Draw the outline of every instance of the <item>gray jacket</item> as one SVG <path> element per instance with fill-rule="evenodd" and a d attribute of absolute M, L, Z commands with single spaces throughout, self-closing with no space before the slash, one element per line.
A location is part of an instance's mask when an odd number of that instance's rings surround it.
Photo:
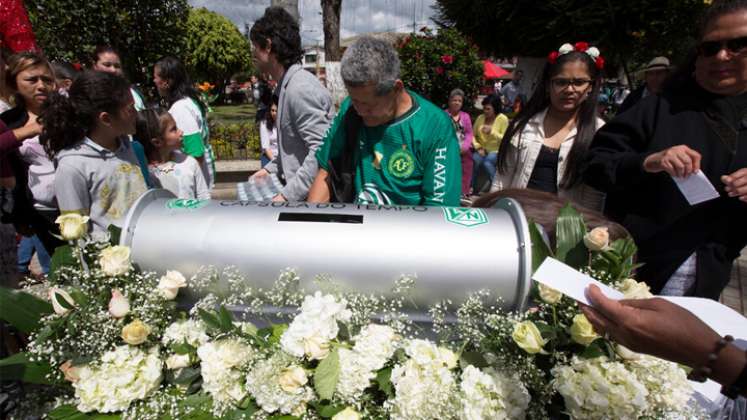
<path fill-rule="evenodd" d="M 311 185 L 318 172 L 318 166 L 315 155 L 316 149 L 320 147 L 333 117 L 333 109 L 330 94 L 312 73 L 304 70 L 301 65 L 295 64 L 288 69 L 279 84 L 278 125 L 278 146 L 279 152 L 265 168 L 268 172 L 281 175 L 285 178 L 286 186 L 280 191 L 288 201 L 302 201 L 306 199 Z"/>

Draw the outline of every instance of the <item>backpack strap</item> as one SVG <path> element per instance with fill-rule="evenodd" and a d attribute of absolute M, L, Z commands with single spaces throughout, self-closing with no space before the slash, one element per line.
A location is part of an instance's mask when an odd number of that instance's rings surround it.
<path fill-rule="evenodd" d="M 327 184 L 329 188 L 331 201 L 341 203 L 353 203 L 355 199 L 355 176 L 359 157 L 358 134 L 363 123 L 362 119 L 351 104 L 344 117 L 345 136 L 345 143 L 341 155 L 328 161 L 329 173 L 327 180 Z"/>

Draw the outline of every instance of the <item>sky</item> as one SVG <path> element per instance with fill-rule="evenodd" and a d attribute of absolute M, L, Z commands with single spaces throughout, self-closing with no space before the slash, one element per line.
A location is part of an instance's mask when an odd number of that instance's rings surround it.
<path fill-rule="evenodd" d="M 434 14 L 432 7 L 436 0 L 343 0 L 341 16 L 341 37 L 344 38 L 361 33 L 387 31 L 411 32 L 415 21 L 416 30 L 424 26 L 435 27 L 431 19 Z M 188 0 L 193 7 L 204 7 L 228 17 L 243 32 L 245 23 L 251 24 L 263 15 L 264 9 L 270 5 L 270 0 Z M 304 45 L 323 44 L 323 32 L 320 0 L 299 0 L 299 11 L 301 15 L 301 29 Z"/>

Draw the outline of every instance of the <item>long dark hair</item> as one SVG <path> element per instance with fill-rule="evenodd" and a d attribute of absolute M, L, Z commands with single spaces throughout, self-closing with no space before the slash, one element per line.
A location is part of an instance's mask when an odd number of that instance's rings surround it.
<path fill-rule="evenodd" d="M 252 27 L 250 31 L 250 39 L 262 48 L 268 48 L 268 39 L 272 45 L 270 51 L 276 56 L 279 63 L 286 69 L 296 63 L 300 63 L 304 53 L 301 40 L 299 24 L 284 8 L 276 6 L 267 8 L 264 14 Z"/>
<path fill-rule="evenodd" d="M 43 128 L 40 140 L 49 156 L 53 157 L 62 150 L 78 143 L 96 127 L 99 114 L 105 112 L 116 115 L 131 99 L 128 81 L 122 77 L 108 73 L 89 70 L 84 72 L 74 81 L 69 90 L 67 97 L 58 93 L 53 93 L 48 100 L 40 118 Z"/>
<path fill-rule="evenodd" d="M 511 144 L 511 139 L 518 134 L 519 145 L 521 141 L 521 133 L 531 118 L 551 106 L 550 97 L 550 79 L 560 72 L 566 63 L 580 61 L 586 64 L 590 76 L 592 80 L 592 89 L 587 97 L 580 106 L 577 118 L 577 134 L 572 147 L 567 157 L 566 171 L 561 182 L 561 187 L 565 189 L 571 188 L 581 181 L 579 170 L 581 165 L 596 131 L 597 108 L 599 92 L 601 87 L 602 73 L 596 66 L 594 60 L 585 52 L 572 51 L 572 52 L 559 56 L 554 64 L 549 62 L 545 65 L 540 83 L 538 83 L 532 96 L 526 105 L 510 123 L 500 145 L 498 156 L 498 172 L 505 175 L 508 171 L 509 154 L 518 153 L 518 148 Z"/>
<path fill-rule="evenodd" d="M 278 97 L 274 95 L 271 95 L 271 100 L 267 107 L 267 110 L 264 117 L 264 121 L 266 125 L 267 131 L 272 131 L 275 126 L 277 118 L 273 119 L 271 113 L 271 109 L 272 105 L 278 106 Z"/>
<path fill-rule="evenodd" d="M 186 97 L 193 99 L 204 116 L 207 110 L 204 107 L 197 91 L 184 65 L 176 58 L 172 56 L 167 56 L 160 59 L 154 64 L 159 77 L 169 81 L 168 87 L 169 91 L 165 99 L 169 108 L 177 101 Z"/>
<path fill-rule="evenodd" d="M 163 118 L 169 114 L 167 110 L 161 107 L 153 107 L 138 112 L 135 137 L 144 147 L 146 156 L 150 160 L 157 150 L 156 146 L 153 144 L 152 139 L 157 138 L 161 138 L 163 134 Z"/>

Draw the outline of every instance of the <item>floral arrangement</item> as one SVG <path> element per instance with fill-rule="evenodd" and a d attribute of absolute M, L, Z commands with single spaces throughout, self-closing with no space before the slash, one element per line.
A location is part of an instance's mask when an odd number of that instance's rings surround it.
<path fill-rule="evenodd" d="M 9 302 L 40 310 L 33 330 L 27 352 L 0 361 L 0 374 L 15 373 L 17 379 L 51 385 L 27 401 L 53 419 L 92 418 L 105 414 L 124 419 L 202 418 L 305 419 L 534 419 L 557 418 L 592 419 L 696 418 L 702 414 L 692 404 L 692 392 L 684 370 L 678 365 L 633 352 L 597 334 L 572 300 L 539 284 L 532 293 L 532 303 L 525 313 L 503 313 L 487 291 L 476 291 L 457 307 L 446 300 L 429 309 L 433 324 L 425 331 L 405 314 L 410 293 L 418 282 L 406 276 L 395 283 L 390 297 L 346 291 L 329 278 L 316 278 L 317 293 L 309 294 L 299 288 L 299 277 L 291 270 L 284 271 L 270 290 L 254 289 L 246 279 L 232 269 L 205 268 L 188 280 L 173 270 L 162 276 L 137 271 L 132 265 L 127 248 L 83 236 L 85 219 L 77 215 L 60 220 L 61 232 L 71 245 L 55 254 L 56 265 L 47 304 L 25 293 L 2 292 Z M 570 205 L 561 211 L 553 250 L 535 225 L 531 226 L 534 266 L 550 255 L 622 290 L 628 298 L 649 297 L 648 287 L 630 278 L 636 248 L 629 238 L 610 242 L 605 227 L 588 232 L 580 215 Z M 184 289 L 202 298 L 184 312 L 174 302 Z M 245 320 L 264 321 L 262 328 Z M 3 371 L 10 364 L 24 369 Z"/>
<path fill-rule="evenodd" d="M 605 65 L 605 61 L 598 48 L 591 46 L 586 42 L 578 42 L 573 45 L 569 43 L 564 44 L 556 51 L 552 51 L 548 56 L 548 62 L 554 65 L 559 57 L 574 51 L 586 53 L 594 62 L 598 70 L 603 70 Z"/>
<path fill-rule="evenodd" d="M 211 105 L 218 99 L 219 95 L 211 93 L 216 86 L 206 81 L 202 83 L 194 85 L 199 93 L 201 102 L 203 103 L 208 112 L 212 112 Z"/>

